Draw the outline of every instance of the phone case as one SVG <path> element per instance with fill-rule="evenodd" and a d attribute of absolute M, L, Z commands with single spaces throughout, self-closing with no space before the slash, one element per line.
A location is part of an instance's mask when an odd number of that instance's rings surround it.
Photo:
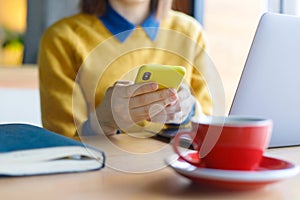
<path fill-rule="evenodd" d="M 139 70 L 135 80 L 135 83 L 151 82 L 157 82 L 159 86 L 159 89 L 166 88 L 171 88 L 178 89 L 178 88 L 183 80 L 184 77 L 186 72 L 186 68 L 181 66 L 161 65 L 144 65 L 139 68 Z"/>

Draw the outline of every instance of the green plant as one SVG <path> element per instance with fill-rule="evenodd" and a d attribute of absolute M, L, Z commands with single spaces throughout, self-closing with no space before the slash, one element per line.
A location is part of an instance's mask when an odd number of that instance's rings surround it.
<path fill-rule="evenodd" d="M 24 34 L 22 33 L 15 32 L 8 29 L 4 27 L 3 26 L 3 31 L 2 35 L 3 39 L 2 48 L 4 48 L 8 46 L 23 46 L 24 42 Z"/>

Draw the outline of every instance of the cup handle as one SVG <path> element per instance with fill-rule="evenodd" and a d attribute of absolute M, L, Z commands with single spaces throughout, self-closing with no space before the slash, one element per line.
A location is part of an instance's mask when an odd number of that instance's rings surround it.
<path fill-rule="evenodd" d="M 189 147 L 191 144 L 193 148 L 194 149 L 199 150 L 198 144 L 196 144 L 194 140 L 195 134 L 196 133 L 190 132 L 178 132 L 174 138 L 173 143 L 173 145 L 172 145 L 175 152 L 179 157 L 181 159 L 191 164 L 195 165 L 199 165 L 201 161 L 200 157 L 199 156 L 199 151 L 197 155 L 197 157 L 192 156 L 189 154 L 183 155 L 182 150 L 178 149 L 181 147 L 184 148 L 182 144 L 182 141 L 187 141 L 185 140 L 190 139 Z M 188 152 L 188 148 L 186 148 L 186 153 Z"/>

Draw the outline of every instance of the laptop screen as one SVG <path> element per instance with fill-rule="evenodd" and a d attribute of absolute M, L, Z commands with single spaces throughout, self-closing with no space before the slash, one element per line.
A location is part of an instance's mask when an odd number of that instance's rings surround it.
<path fill-rule="evenodd" d="M 240 115 L 257 116 L 271 118 L 274 124 L 270 143 L 270 147 L 286 146 L 295 145 L 300 145 L 300 18 L 298 17 L 271 13 L 267 13 L 262 16 L 255 35 L 237 90 L 230 110 L 230 115 Z"/>

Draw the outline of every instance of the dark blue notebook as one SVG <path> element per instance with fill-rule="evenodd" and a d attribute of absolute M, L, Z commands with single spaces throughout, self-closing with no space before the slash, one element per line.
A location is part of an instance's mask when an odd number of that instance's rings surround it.
<path fill-rule="evenodd" d="M 40 127 L 27 124 L 0 124 L 0 175 L 11 176 L 20 176 L 44 174 L 63 173 L 77 172 L 95 170 L 103 168 L 105 163 L 105 156 L 103 151 L 86 145 L 80 142 L 55 133 Z"/>

